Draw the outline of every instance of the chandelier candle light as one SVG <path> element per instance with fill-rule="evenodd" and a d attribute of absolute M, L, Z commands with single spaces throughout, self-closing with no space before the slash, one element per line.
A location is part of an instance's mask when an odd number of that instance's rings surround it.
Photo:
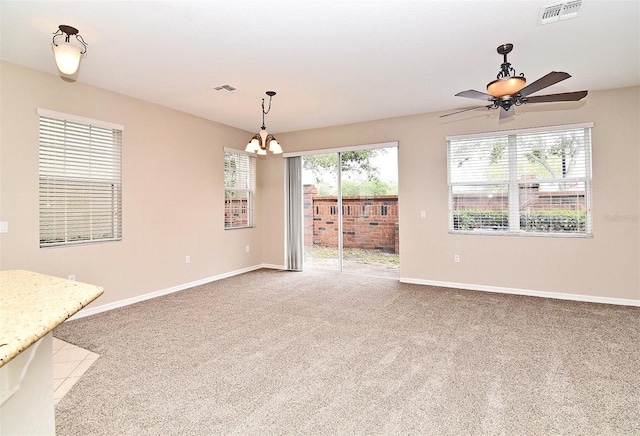
<path fill-rule="evenodd" d="M 56 64 L 60 72 L 66 75 L 72 75 L 77 71 L 80 61 L 82 55 L 86 54 L 88 44 L 84 42 L 83 38 L 79 34 L 77 29 L 71 26 L 65 25 L 60 25 L 58 30 L 54 34 L 52 44 L 55 56 Z M 73 34 L 79 44 L 72 44 L 70 38 Z M 61 37 L 64 36 L 64 41 Z"/>
<path fill-rule="evenodd" d="M 246 152 L 256 153 L 259 155 L 267 155 L 267 149 L 274 154 L 279 154 L 283 152 L 282 148 L 274 136 L 268 133 L 265 126 L 265 115 L 268 114 L 271 108 L 271 101 L 276 92 L 272 91 L 267 91 L 266 93 L 269 97 L 269 103 L 268 108 L 265 112 L 265 98 L 262 99 L 262 116 L 263 120 L 260 132 L 253 136 L 247 145 L 245 149 Z"/>

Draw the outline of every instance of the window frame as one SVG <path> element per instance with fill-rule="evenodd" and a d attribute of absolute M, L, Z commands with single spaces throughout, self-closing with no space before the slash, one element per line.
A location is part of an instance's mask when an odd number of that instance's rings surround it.
<path fill-rule="evenodd" d="M 39 195 L 39 248 L 65 247 L 122 240 L 122 141 L 124 126 L 117 124 L 50 110 L 38 107 Z"/>
<path fill-rule="evenodd" d="M 592 190 L 592 133 L 593 123 L 582 123 L 578 124 L 561 125 L 522 129 L 506 130 L 464 135 L 447 136 L 447 173 L 448 195 L 448 230 L 450 234 L 496 235 L 506 236 L 549 237 L 588 238 L 593 237 Z M 529 184 L 560 183 L 570 182 L 577 183 L 584 183 L 584 203 L 585 217 L 584 230 L 573 232 L 545 231 L 533 231 L 522 228 L 520 217 L 521 186 Z M 584 129 L 585 152 L 584 161 L 584 177 L 556 177 L 529 179 L 525 181 L 519 180 L 518 165 L 519 150 L 517 140 L 518 136 L 533 134 L 553 134 L 578 129 Z M 486 139 L 507 139 L 508 179 L 492 181 L 452 182 L 452 141 L 467 140 L 483 140 Z M 478 229 L 456 229 L 454 222 L 454 187 L 467 185 L 480 186 L 490 186 L 507 185 L 507 209 L 508 225 L 501 229 L 482 228 Z"/>
<path fill-rule="evenodd" d="M 224 174 L 223 178 L 224 216 L 224 230 L 232 230 L 256 228 L 256 185 L 257 167 L 256 156 L 252 153 L 248 153 L 242 150 L 224 147 L 223 164 Z M 228 192 L 241 193 L 240 198 L 246 198 L 246 204 L 241 207 L 240 214 L 246 213 L 246 225 L 241 218 L 239 225 L 233 225 L 233 218 L 229 218 L 231 213 L 228 209 Z M 227 156 L 231 155 L 239 159 L 247 159 L 247 170 L 235 169 L 236 173 L 240 174 L 245 183 L 239 185 L 228 179 Z M 230 186 L 232 184 L 237 186 Z"/>

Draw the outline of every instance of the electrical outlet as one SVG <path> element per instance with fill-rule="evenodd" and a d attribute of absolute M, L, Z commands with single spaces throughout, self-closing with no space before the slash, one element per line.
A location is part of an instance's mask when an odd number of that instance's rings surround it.
<path fill-rule="evenodd" d="M 421 218 L 424 219 L 426 218 L 426 211 L 421 211 Z"/>
<path fill-rule="evenodd" d="M 3 221 L 1 222 L 0 223 L 0 233 L 7 233 L 8 231 L 8 222 L 4 221 Z"/>
<path fill-rule="evenodd" d="M 460 256 L 457 254 L 455 254 L 454 257 L 454 262 L 459 263 L 460 261 Z"/>
<path fill-rule="evenodd" d="M 246 251 L 247 253 L 250 252 L 250 246 L 248 245 L 246 245 Z"/>
<path fill-rule="evenodd" d="M 76 279 L 76 276 L 74 275 L 69 275 L 68 278 L 68 280 L 73 281 L 77 280 Z"/>
<path fill-rule="evenodd" d="M 190 256 L 185 256 L 185 263 L 188 264 L 190 263 Z"/>

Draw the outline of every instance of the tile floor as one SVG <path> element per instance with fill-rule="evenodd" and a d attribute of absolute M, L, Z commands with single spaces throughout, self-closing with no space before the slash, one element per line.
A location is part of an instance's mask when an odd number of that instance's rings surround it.
<path fill-rule="evenodd" d="M 54 399 L 56 405 L 86 371 L 97 359 L 100 355 L 68 343 L 54 337 L 53 340 L 53 373 Z"/>

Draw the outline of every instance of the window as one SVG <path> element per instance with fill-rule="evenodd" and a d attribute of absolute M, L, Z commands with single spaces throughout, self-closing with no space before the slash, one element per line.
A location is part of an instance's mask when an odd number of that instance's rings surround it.
<path fill-rule="evenodd" d="M 588 236 L 592 235 L 591 222 L 591 143 L 590 136 L 592 124 L 576 125 L 491 133 L 484 135 L 468 135 L 448 138 L 448 166 L 450 211 L 449 218 L 449 231 L 455 233 L 514 234 L 527 235 L 565 235 Z"/>
<path fill-rule="evenodd" d="M 39 119 L 39 193 L 40 247 L 45 247 L 120 240 L 122 231 L 121 192 L 121 158 L 122 126 L 42 109 L 38 109 Z"/>
<path fill-rule="evenodd" d="M 225 189 L 224 193 L 225 203 L 225 229 L 231 229 L 253 227 L 255 226 L 255 193 L 256 177 L 255 179 L 256 168 L 255 157 L 238 150 L 225 149 L 224 154 L 224 183 Z"/>

